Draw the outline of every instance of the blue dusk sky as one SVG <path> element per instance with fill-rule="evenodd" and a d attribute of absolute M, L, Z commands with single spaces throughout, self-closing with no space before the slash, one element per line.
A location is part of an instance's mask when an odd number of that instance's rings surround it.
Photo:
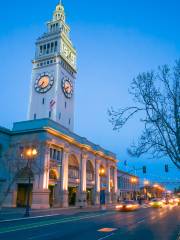
<path fill-rule="evenodd" d="M 166 63 L 172 65 L 176 59 L 180 57 L 180 16 L 179 12 L 180 6 L 180 0 L 153 0 L 149 1 L 139 0 L 98 0 L 64 0 L 67 22 L 71 28 L 71 38 L 78 52 L 78 70 L 75 94 L 75 132 L 104 147 L 116 153 L 119 160 L 119 167 L 125 170 L 123 164 L 126 159 L 128 164 L 126 170 L 130 171 L 133 166 L 140 168 L 145 164 L 147 168 L 147 174 L 143 175 L 141 170 L 136 172 L 142 179 L 146 178 L 155 181 L 175 180 L 180 179 L 180 172 L 166 159 L 158 159 L 150 160 L 148 155 L 137 159 L 128 156 L 126 149 L 140 135 L 142 128 L 138 118 L 132 120 L 119 132 L 113 132 L 112 127 L 108 121 L 107 110 L 110 106 L 119 107 L 124 107 L 133 103 L 128 93 L 128 89 L 133 78 L 143 71 L 156 70 L 158 66 Z M 45 23 L 51 19 L 57 0 L 33 0 L 29 1 L 19 0 L 1 1 L 0 14 L 0 85 L 1 90 L 0 99 L 0 125 L 11 129 L 14 121 L 21 121 L 26 119 L 28 104 L 31 73 L 31 61 L 34 56 L 34 42 L 46 29 Z M 167 162 L 170 166 L 170 173 L 164 173 L 164 166 Z M 168 184 L 168 188 L 175 187 Z"/>

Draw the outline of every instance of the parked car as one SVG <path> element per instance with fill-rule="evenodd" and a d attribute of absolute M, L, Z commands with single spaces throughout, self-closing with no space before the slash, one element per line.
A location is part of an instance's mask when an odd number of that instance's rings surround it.
<path fill-rule="evenodd" d="M 139 209 L 140 205 L 136 202 L 132 200 L 126 200 L 116 205 L 116 210 L 121 211 L 133 211 Z"/>

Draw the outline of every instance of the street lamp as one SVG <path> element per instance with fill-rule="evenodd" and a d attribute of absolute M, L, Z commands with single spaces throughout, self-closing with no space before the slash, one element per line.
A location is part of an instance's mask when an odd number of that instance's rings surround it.
<path fill-rule="evenodd" d="M 104 190 L 101 190 L 100 188 L 100 205 L 102 209 L 106 208 L 102 205 L 105 205 L 105 194 Z M 101 177 L 100 181 L 100 186 L 102 182 L 101 181 L 102 181 L 102 177 L 106 176 L 105 175 L 105 169 L 102 165 L 99 169 L 99 176 Z"/>
<path fill-rule="evenodd" d="M 29 211 L 30 209 L 30 196 L 31 180 L 31 164 L 33 160 L 37 157 L 38 153 L 37 149 L 33 147 L 29 148 L 26 148 L 21 155 L 22 157 L 23 155 L 23 158 L 27 160 L 28 177 L 28 183 L 27 196 L 26 211 L 24 216 L 27 217 L 31 216 L 30 215 Z"/>
<path fill-rule="evenodd" d="M 151 183 L 147 180 L 145 180 L 144 183 L 145 186 L 147 186 Z"/>
<path fill-rule="evenodd" d="M 102 177 L 105 176 L 105 171 L 104 167 L 100 167 L 99 171 L 99 175 Z"/>
<path fill-rule="evenodd" d="M 145 192 L 146 200 L 148 199 L 148 190 L 147 186 L 149 186 L 150 182 L 147 180 L 144 181 Z"/>
<path fill-rule="evenodd" d="M 136 198 L 136 193 L 135 188 L 138 181 L 139 180 L 135 177 L 131 177 L 131 179 L 130 180 L 134 188 L 132 189 L 134 190 L 133 197 L 135 201 Z"/>

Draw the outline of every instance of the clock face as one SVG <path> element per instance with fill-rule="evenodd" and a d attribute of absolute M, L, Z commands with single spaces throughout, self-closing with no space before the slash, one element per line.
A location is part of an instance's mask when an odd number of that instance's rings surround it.
<path fill-rule="evenodd" d="M 67 98 L 71 98 L 73 93 L 73 85 L 70 79 L 66 78 L 65 77 L 62 81 L 62 88 L 64 93 Z"/>
<path fill-rule="evenodd" d="M 45 93 L 50 90 L 54 83 L 54 79 L 53 75 L 50 74 L 46 72 L 47 73 L 43 73 L 39 75 L 35 82 L 35 86 L 34 84 L 35 90 L 39 93 Z"/>

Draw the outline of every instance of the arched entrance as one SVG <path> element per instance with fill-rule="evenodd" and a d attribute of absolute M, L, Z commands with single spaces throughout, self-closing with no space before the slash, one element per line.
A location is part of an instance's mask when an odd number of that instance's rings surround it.
<path fill-rule="evenodd" d="M 71 155 L 69 156 L 68 167 L 68 180 L 69 178 L 68 185 L 68 199 L 70 207 L 75 205 L 77 200 L 77 196 L 79 181 L 79 163 L 77 157 L 75 155 Z"/>
<path fill-rule="evenodd" d="M 52 169 L 50 169 L 49 174 L 49 203 L 50 207 L 53 207 L 54 202 L 55 198 L 55 189 L 57 182 L 58 176 L 56 170 Z"/>
<path fill-rule="evenodd" d="M 92 205 L 93 203 L 94 187 L 94 168 L 92 163 L 89 159 L 86 164 L 86 176 L 87 190 L 86 188 L 87 196 L 87 203 L 88 205 Z"/>
<path fill-rule="evenodd" d="M 28 194 L 28 190 L 30 193 L 30 207 L 32 203 L 32 194 L 33 186 L 32 182 L 34 178 L 34 174 L 33 174 L 32 170 L 27 167 L 26 167 L 22 169 L 21 169 L 18 175 L 17 182 L 17 193 L 16 206 L 19 207 L 26 207 Z M 29 182 L 29 177 L 30 179 L 30 185 Z"/>

